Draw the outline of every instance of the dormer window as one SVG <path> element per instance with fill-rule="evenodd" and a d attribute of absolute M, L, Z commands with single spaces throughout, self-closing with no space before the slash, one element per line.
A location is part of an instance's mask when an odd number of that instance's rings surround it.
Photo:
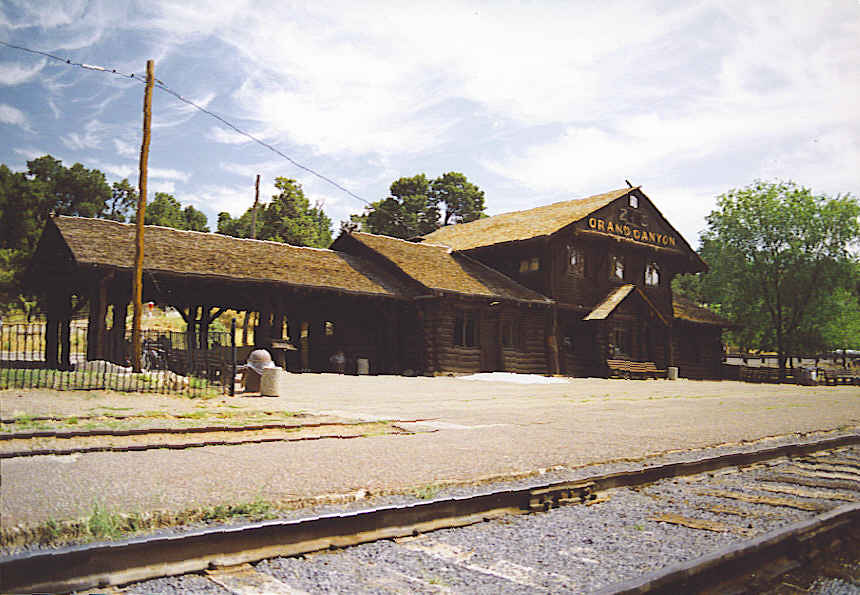
<path fill-rule="evenodd" d="M 538 257 L 528 259 L 524 259 L 520 261 L 519 272 L 522 273 L 532 272 L 540 270 L 540 258 Z"/>
<path fill-rule="evenodd" d="M 659 268 L 654 262 L 650 262 L 646 267 L 645 272 L 645 281 L 646 285 L 651 286 L 660 286 L 660 273 Z"/>
<path fill-rule="evenodd" d="M 609 275 L 611 280 L 616 280 L 624 281 L 624 257 L 620 255 L 610 255 L 610 270 Z"/>
<path fill-rule="evenodd" d="M 581 248 L 578 248 L 572 245 L 568 245 L 568 266 L 567 270 L 569 275 L 576 277 L 584 277 L 584 254 Z"/>
<path fill-rule="evenodd" d="M 630 195 L 629 196 L 629 206 L 632 208 L 638 208 L 638 198 L 636 195 L 632 194 Z"/>

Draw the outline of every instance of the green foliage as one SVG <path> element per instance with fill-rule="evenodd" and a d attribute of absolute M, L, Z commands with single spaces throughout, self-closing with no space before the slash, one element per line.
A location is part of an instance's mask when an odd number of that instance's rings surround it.
<path fill-rule="evenodd" d="M 860 234 L 860 203 L 851 195 L 832 197 L 818 195 L 791 182 L 775 183 L 757 182 L 745 188 L 731 191 L 718 197 L 718 208 L 707 217 L 707 230 L 702 233 L 700 253 L 711 269 L 698 284 L 692 282 L 687 289 L 703 301 L 718 305 L 720 312 L 741 325 L 730 334 L 740 348 L 776 349 L 782 361 L 788 353 L 810 352 L 835 347 L 837 342 L 849 339 L 837 329 L 851 328 L 857 311 L 857 268 L 856 251 Z"/>
<path fill-rule="evenodd" d="M 114 182 L 112 186 L 111 197 L 107 203 L 107 211 L 104 216 L 108 219 L 114 220 L 119 222 L 134 221 L 136 214 L 136 209 L 138 198 L 138 193 L 136 189 L 130 185 L 128 179 L 124 179 L 120 182 Z"/>
<path fill-rule="evenodd" d="M 311 206 L 299 183 L 289 178 L 279 177 L 275 181 L 276 188 L 280 191 L 269 203 L 257 206 L 256 239 L 276 241 L 298 246 L 306 246 L 326 248 L 332 243 L 331 219 L 324 212 L 321 205 Z M 253 214 L 252 206 L 241 217 L 234 219 L 226 211 L 218 214 L 218 233 L 239 237 L 251 238 L 251 229 Z"/>
<path fill-rule="evenodd" d="M 469 222 L 484 216 L 484 193 L 476 186 L 470 183 L 462 173 L 449 172 L 431 181 L 423 174 L 396 180 L 391 184 L 389 197 L 372 203 L 362 214 L 350 216 L 351 226 L 367 232 L 402 238 L 409 238 L 424 235 L 436 230 L 442 225 Z M 441 209 L 444 205 L 444 217 Z"/>
<path fill-rule="evenodd" d="M 145 225 L 158 225 L 176 229 L 207 232 L 209 231 L 206 215 L 189 204 L 183 209 L 181 203 L 171 194 L 158 192 L 151 203 L 147 205 L 144 219 Z"/>

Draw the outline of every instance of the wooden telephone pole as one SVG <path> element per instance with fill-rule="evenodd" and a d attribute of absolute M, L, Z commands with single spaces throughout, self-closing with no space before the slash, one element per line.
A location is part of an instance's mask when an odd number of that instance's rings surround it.
<path fill-rule="evenodd" d="M 259 196 L 260 174 L 257 173 L 255 185 L 255 199 L 252 210 L 251 235 L 251 239 L 256 239 L 256 227 Z M 243 326 L 242 341 L 243 345 L 247 345 L 249 326 L 249 319 L 250 313 L 247 309 L 244 315 Z"/>
<path fill-rule="evenodd" d="M 150 139 L 151 107 L 154 78 L 154 60 L 147 60 L 147 77 L 144 97 L 143 112 L 143 136 L 140 154 L 139 171 L 139 192 L 136 225 L 136 233 L 135 266 L 132 283 L 133 319 L 132 342 L 133 351 L 132 358 L 132 367 L 135 372 L 141 372 L 141 326 L 142 304 L 142 275 L 144 251 L 144 224 L 147 190 L 147 169 Z"/>

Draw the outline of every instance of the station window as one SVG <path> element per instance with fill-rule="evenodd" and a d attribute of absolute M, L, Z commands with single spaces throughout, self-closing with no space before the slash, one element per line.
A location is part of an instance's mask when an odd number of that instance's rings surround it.
<path fill-rule="evenodd" d="M 623 328 L 615 328 L 611 336 L 614 355 L 625 354 L 629 354 L 628 335 L 627 330 Z"/>
<path fill-rule="evenodd" d="M 629 206 L 632 208 L 638 208 L 638 197 L 635 195 L 631 194 L 629 197 Z"/>
<path fill-rule="evenodd" d="M 460 346 L 471 347 L 478 345 L 478 327 L 475 312 L 458 312 L 455 319 L 454 334 L 454 345 Z"/>
<path fill-rule="evenodd" d="M 532 272 L 540 270 L 540 257 L 534 257 L 533 258 L 521 260 L 519 270 L 520 273 Z"/>
<path fill-rule="evenodd" d="M 645 272 L 645 281 L 646 285 L 651 286 L 660 286 L 660 273 L 659 268 L 654 262 L 650 262 L 646 267 Z"/>
<path fill-rule="evenodd" d="M 611 280 L 624 280 L 624 272 L 625 264 L 623 255 L 610 255 L 610 268 L 609 275 Z"/>
<path fill-rule="evenodd" d="M 514 346 L 515 338 L 515 325 L 513 321 L 503 321 L 501 327 L 501 340 L 503 347 L 510 348 Z"/>
<path fill-rule="evenodd" d="M 327 320 L 324 324 L 324 335 L 328 337 L 334 336 L 335 332 L 335 324 Z"/>
<path fill-rule="evenodd" d="M 581 248 L 570 245 L 568 247 L 568 274 L 575 277 L 584 277 L 585 261 L 584 253 Z"/>

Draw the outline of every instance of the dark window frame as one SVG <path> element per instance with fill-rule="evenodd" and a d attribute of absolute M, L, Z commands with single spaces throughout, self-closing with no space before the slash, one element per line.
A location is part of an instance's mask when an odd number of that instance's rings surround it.
<path fill-rule="evenodd" d="M 462 310 L 458 310 L 455 317 L 453 336 L 453 343 L 455 346 L 471 348 L 480 346 L 479 318 L 477 311 Z"/>

